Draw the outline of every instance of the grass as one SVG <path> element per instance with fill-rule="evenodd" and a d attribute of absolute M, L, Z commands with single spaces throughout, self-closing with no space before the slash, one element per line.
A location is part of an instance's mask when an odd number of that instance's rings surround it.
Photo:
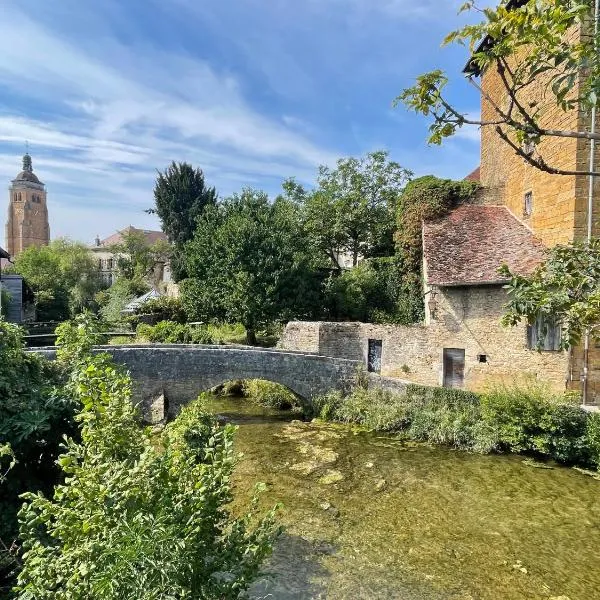
<path fill-rule="evenodd" d="M 396 432 L 406 439 L 429 442 L 481 453 L 500 452 L 522 453 L 556 460 L 561 463 L 600 468 L 600 414 L 585 412 L 567 397 L 550 393 L 546 386 L 532 385 L 521 387 L 494 387 L 479 395 L 458 390 L 409 385 L 403 394 L 395 394 L 379 389 L 369 389 L 359 385 L 349 393 L 331 392 L 314 400 L 314 416 L 338 422 L 358 424 L 375 431 Z"/>

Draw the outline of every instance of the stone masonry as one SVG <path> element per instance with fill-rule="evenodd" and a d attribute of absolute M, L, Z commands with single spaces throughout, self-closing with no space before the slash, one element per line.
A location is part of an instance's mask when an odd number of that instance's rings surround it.
<path fill-rule="evenodd" d="M 382 340 L 381 375 L 426 385 L 442 385 L 443 348 L 461 348 L 465 350 L 464 388 L 479 391 L 484 385 L 494 382 L 514 383 L 532 378 L 547 382 L 555 391 L 564 391 L 570 377 L 568 353 L 527 349 L 526 325 L 507 328 L 501 326 L 502 308 L 505 301 L 505 292 L 501 287 L 487 286 L 461 288 L 442 288 L 439 294 L 436 318 L 428 323 L 409 326 L 381 325 L 361 323 L 290 322 L 285 329 L 281 343 L 282 348 L 289 350 L 318 352 L 326 356 L 359 360 L 366 365 L 369 339 Z"/>
<path fill-rule="evenodd" d="M 320 356 L 314 354 L 273 350 L 239 346 L 158 345 L 153 346 L 111 346 L 97 347 L 96 351 L 109 352 L 117 364 L 125 366 L 132 377 L 134 402 L 142 404 L 142 412 L 148 422 L 157 422 L 168 416 L 175 416 L 182 405 L 197 397 L 199 393 L 231 380 L 257 378 L 283 384 L 304 401 L 309 402 L 315 396 L 336 389 L 346 388 L 352 381 L 359 365 L 358 361 Z M 55 357 L 55 350 L 51 349 L 34 350 L 51 359 Z"/>

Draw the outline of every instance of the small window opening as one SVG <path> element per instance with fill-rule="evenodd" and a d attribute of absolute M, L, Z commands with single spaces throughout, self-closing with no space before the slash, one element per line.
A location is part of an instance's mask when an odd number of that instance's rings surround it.
<path fill-rule="evenodd" d="M 560 324 L 553 323 L 549 320 L 540 315 L 532 325 L 528 325 L 527 332 L 527 344 L 529 349 L 548 351 L 559 351 L 561 348 L 561 328 Z"/>
<path fill-rule="evenodd" d="M 524 198 L 524 203 L 523 212 L 524 216 L 531 216 L 533 208 L 533 193 L 534 192 L 530 191 L 525 193 Z"/>
<path fill-rule="evenodd" d="M 488 362 L 487 355 L 483 354 L 479 354 L 478 357 L 478 362 L 481 363 L 486 363 Z"/>

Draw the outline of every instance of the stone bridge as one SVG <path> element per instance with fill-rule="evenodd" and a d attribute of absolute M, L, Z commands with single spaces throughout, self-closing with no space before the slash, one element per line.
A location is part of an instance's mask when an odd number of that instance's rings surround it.
<path fill-rule="evenodd" d="M 150 422 L 157 422 L 168 416 L 175 416 L 182 405 L 195 398 L 200 393 L 231 380 L 257 378 L 279 383 L 288 388 L 302 400 L 309 403 L 313 397 L 333 389 L 340 389 L 350 384 L 361 361 L 326 357 L 315 354 L 241 346 L 169 345 L 143 346 L 98 346 L 94 350 L 110 353 L 117 364 L 123 365 L 131 374 L 133 386 L 133 398 L 136 403 L 141 402 L 144 418 Z M 52 359 L 55 355 L 55 349 L 45 348 L 33 350 Z"/>

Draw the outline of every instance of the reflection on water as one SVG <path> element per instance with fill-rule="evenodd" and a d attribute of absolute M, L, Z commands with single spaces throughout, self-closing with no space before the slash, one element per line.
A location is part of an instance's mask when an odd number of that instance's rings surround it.
<path fill-rule="evenodd" d="M 245 455 L 235 472 L 236 495 L 244 504 L 256 480 L 269 484 L 263 498 L 265 506 L 281 501 L 284 505 L 280 517 L 286 529 L 268 566 L 268 576 L 253 587 L 251 597 L 288 600 L 316 598 L 339 599 L 471 600 L 599 600 L 600 594 L 600 482 L 567 468 L 535 469 L 518 457 L 481 456 L 399 442 L 392 437 L 353 431 L 350 427 L 292 421 L 293 415 L 259 408 L 242 399 L 214 399 L 209 408 L 239 425 L 236 446 Z"/>

